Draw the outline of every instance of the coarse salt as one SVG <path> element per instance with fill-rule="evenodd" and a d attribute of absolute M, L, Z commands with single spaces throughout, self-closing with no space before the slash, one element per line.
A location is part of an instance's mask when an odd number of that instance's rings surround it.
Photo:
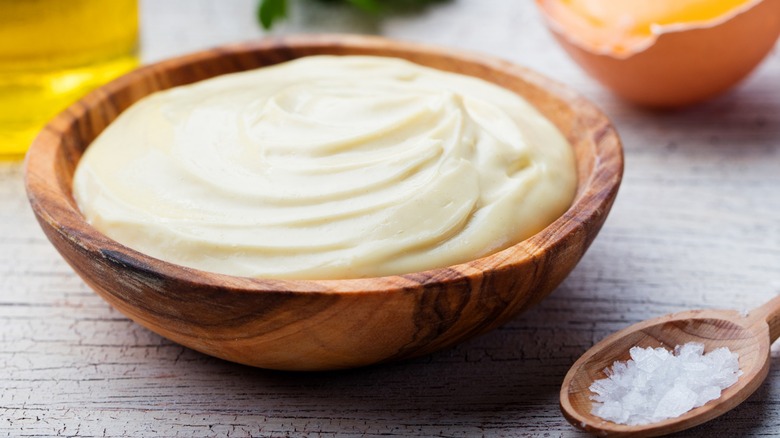
<path fill-rule="evenodd" d="M 624 362 L 616 361 L 611 368 L 605 369 L 607 378 L 594 381 L 589 389 L 596 394 L 590 397 L 594 402 L 591 414 L 619 424 L 636 425 L 650 424 L 679 416 L 712 400 L 719 398 L 722 390 L 734 384 L 742 373 L 739 368 L 738 355 L 723 346 L 704 355 L 704 344 L 691 342 L 675 348 L 673 353 L 665 348 L 649 348 L 633 347 L 630 351 L 631 360 Z"/>

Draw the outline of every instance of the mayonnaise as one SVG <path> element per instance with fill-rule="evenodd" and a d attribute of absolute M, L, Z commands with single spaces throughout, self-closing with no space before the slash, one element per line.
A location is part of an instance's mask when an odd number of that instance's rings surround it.
<path fill-rule="evenodd" d="M 394 58 L 355 56 L 314 56 L 255 70 L 222 76 L 149 95 L 123 112 L 87 149 L 74 176 L 74 195 L 86 219 L 98 230 L 126 246 L 162 260 L 206 271 L 242 276 L 302 279 L 338 279 L 402 274 L 461 263 L 494 253 L 535 234 L 562 214 L 571 204 L 577 184 L 572 149 L 559 131 L 521 97 L 501 87 L 473 77 L 439 71 Z"/>

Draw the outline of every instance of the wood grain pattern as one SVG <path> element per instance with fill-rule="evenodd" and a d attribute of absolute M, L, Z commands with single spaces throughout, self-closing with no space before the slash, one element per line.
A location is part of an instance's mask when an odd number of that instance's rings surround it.
<path fill-rule="evenodd" d="M 530 67 L 577 90 L 608 113 L 623 140 L 627 168 L 619 193 L 605 226 L 575 269 L 559 287 L 535 307 L 486 334 L 419 358 L 339 372 L 290 374 L 243 366 L 204 355 L 165 339 L 126 318 L 86 286 L 59 255 L 39 228 L 25 195 L 21 163 L 0 163 L 0 389 L 0 437 L 206 437 L 459 437 L 585 438 L 589 435 L 571 426 L 559 411 L 560 382 L 573 363 L 596 342 L 626 326 L 664 314 L 698 308 L 751 309 L 777 294 L 780 259 L 780 94 L 780 50 L 776 49 L 751 77 L 727 95 L 688 110 L 669 113 L 643 111 L 621 101 L 582 72 L 550 35 L 532 2 L 512 0 L 452 0 L 418 14 L 391 17 L 376 26 L 376 31 L 391 37 L 486 53 Z M 262 35 L 252 14 L 257 0 L 142 0 L 142 58 L 148 62 Z M 673 436 L 688 438 L 733 437 L 776 437 L 780 428 L 780 344 L 774 344 L 768 380 L 748 400 L 722 417 Z M 363 16 L 345 20 L 341 10 L 323 2 L 303 0 L 305 7 L 291 8 L 292 20 L 274 31 L 279 34 L 311 30 L 350 32 L 365 30 Z"/>
<path fill-rule="evenodd" d="M 572 425 L 599 436 L 613 436 L 650 437 L 670 434 L 696 426 L 724 414 L 746 400 L 764 382 L 770 367 L 770 347 L 780 336 L 780 296 L 746 314 L 735 311 L 695 310 L 682 312 L 638 323 L 611 335 L 595 345 L 574 364 L 564 379 L 561 390 L 560 399 L 562 412 Z M 651 424 L 636 426 L 617 424 L 593 415 L 590 386 L 596 380 L 607 378 L 605 369 L 611 367 L 616 360 L 624 362 L 630 359 L 629 351 L 633 346 L 670 349 L 690 342 L 704 343 L 706 352 L 724 347 L 739 355 L 739 366 L 742 374 L 736 383 L 723 391 L 719 398 L 677 417 Z"/>
<path fill-rule="evenodd" d="M 619 139 L 608 119 L 591 104 L 564 87 L 526 69 L 496 59 L 372 37 L 344 36 L 310 36 L 281 38 L 212 49 L 142 68 L 88 95 L 51 122 L 34 143 L 27 158 L 26 183 L 30 203 L 46 235 L 74 270 L 113 306 L 142 325 L 174 341 L 210 355 L 259 367 L 290 370 L 338 369 L 407 358 L 426 354 L 492 329 L 541 300 L 562 281 L 574 267 L 599 231 L 615 198 L 622 176 L 622 151 Z M 75 167 L 84 149 L 118 114 L 138 99 L 155 91 L 227 73 L 255 68 L 314 54 L 363 54 L 401 57 L 428 66 L 483 78 L 523 95 L 558 126 L 574 146 L 578 170 L 578 192 L 572 208 L 543 231 L 521 243 L 493 255 L 462 265 L 399 276 L 354 280 L 292 281 L 240 278 L 197 271 L 157 260 L 129 249 L 105 237 L 88 225 L 77 209 L 70 188 Z"/>

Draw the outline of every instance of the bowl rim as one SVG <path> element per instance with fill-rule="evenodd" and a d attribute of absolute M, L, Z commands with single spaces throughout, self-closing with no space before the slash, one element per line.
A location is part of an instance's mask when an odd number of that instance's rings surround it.
<path fill-rule="evenodd" d="M 522 263 L 535 262 L 542 252 L 562 244 L 570 235 L 582 230 L 589 222 L 602 220 L 614 200 L 622 180 L 623 168 L 623 153 L 621 141 L 608 117 L 593 104 L 569 88 L 532 70 L 492 56 L 425 44 L 365 35 L 310 34 L 268 38 L 220 46 L 164 60 L 138 68 L 94 90 L 60 113 L 46 125 L 33 142 L 25 158 L 24 171 L 27 196 L 37 219 L 93 257 L 104 258 L 116 265 L 132 268 L 149 276 L 171 280 L 183 287 L 210 287 L 235 293 L 261 293 L 268 292 L 294 294 L 387 293 L 416 289 L 432 284 L 451 284 L 474 280 L 485 271 L 509 269 Z M 578 182 L 577 195 L 567 211 L 535 235 L 495 253 L 463 263 L 411 273 L 378 277 L 338 279 L 279 279 L 242 277 L 190 268 L 152 257 L 114 241 L 90 225 L 75 205 L 70 186 L 64 191 L 55 171 L 57 158 L 63 142 L 63 133 L 89 110 L 118 91 L 131 86 L 137 79 L 156 80 L 156 75 L 173 67 L 193 66 L 225 56 L 289 50 L 332 50 L 340 54 L 345 50 L 372 50 L 389 48 L 398 55 L 430 56 L 478 65 L 489 70 L 500 70 L 515 76 L 570 106 L 577 105 L 577 114 L 605 121 L 595 132 L 589 132 L 594 151 L 592 170 L 581 188 Z M 120 112 L 109 116 L 112 122 Z M 74 228 L 85 232 L 74 233 Z"/>

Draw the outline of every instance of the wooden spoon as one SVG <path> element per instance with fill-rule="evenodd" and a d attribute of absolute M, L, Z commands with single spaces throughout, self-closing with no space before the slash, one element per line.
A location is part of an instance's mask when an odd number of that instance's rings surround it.
<path fill-rule="evenodd" d="M 780 335 L 780 295 L 762 306 L 746 314 L 735 311 L 719 310 L 696 310 L 677 313 L 638 323 L 608 336 L 585 353 L 570 369 L 563 382 L 560 395 L 561 410 L 568 421 L 576 427 L 600 436 L 624 436 L 641 437 L 662 435 L 686 429 L 710 420 L 732 409 L 745 400 L 761 385 L 768 373 L 770 362 L 770 346 Z M 724 390 L 721 397 L 678 417 L 651 424 L 635 426 L 616 424 L 591 414 L 592 406 L 590 386 L 594 381 L 606 377 L 604 370 L 616 361 L 630 360 L 629 349 L 635 345 L 646 348 L 663 346 L 670 349 L 688 342 L 698 342 L 705 345 L 705 352 L 724 346 L 739 354 L 740 369 L 743 373 L 734 385 Z"/>

